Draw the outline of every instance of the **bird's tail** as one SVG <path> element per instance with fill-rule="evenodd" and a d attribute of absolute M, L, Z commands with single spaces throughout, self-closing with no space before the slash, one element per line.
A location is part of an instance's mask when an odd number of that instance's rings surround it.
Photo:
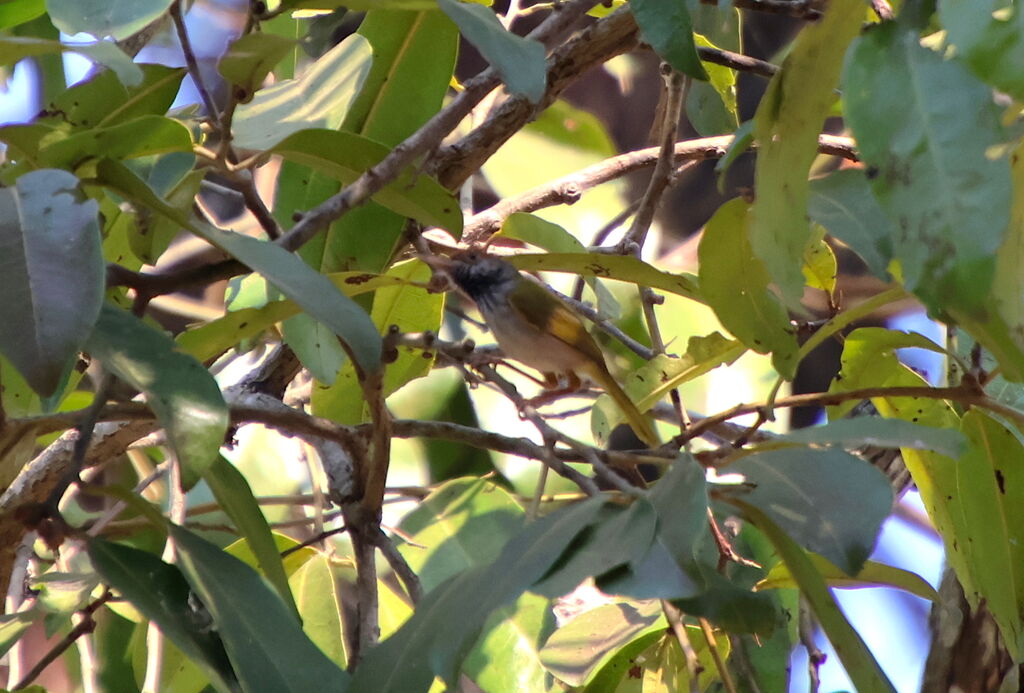
<path fill-rule="evenodd" d="M 601 370 L 595 368 L 588 374 L 603 387 L 616 403 L 623 413 L 630 426 L 636 434 L 644 443 L 652 448 L 660 447 L 661 442 L 650 420 L 639 411 L 634 403 L 607 371 Z"/>

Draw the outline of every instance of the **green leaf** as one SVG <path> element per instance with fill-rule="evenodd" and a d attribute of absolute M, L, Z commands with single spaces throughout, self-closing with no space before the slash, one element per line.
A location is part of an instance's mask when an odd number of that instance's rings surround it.
<path fill-rule="evenodd" d="M 58 168 L 74 168 L 88 158 L 106 156 L 117 159 L 124 159 L 171 152 L 191 152 L 193 143 L 190 132 L 182 123 L 162 116 L 147 115 L 106 128 L 95 128 L 72 135 L 40 149 L 38 156 L 39 166 Z"/>
<path fill-rule="evenodd" d="M 1019 5 L 1007 0 L 985 0 L 978 2 L 971 0 L 942 0 L 938 4 L 939 16 L 947 33 L 947 42 L 955 48 L 957 58 L 965 62 L 977 76 L 987 83 L 1019 100 L 1024 96 L 1024 75 L 1014 67 L 1024 62 L 1024 16 Z"/>
<path fill-rule="evenodd" d="M 731 364 L 747 351 L 741 342 L 730 340 L 716 332 L 706 336 L 695 336 L 690 338 L 686 352 L 681 358 L 660 353 L 632 373 L 622 382 L 623 388 L 641 412 L 647 411 L 672 390 L 724 364 Z M 607 441 L 610 431 L 623 421 L 623 414 L 608 395 L 602 395 L 595 401 L 592 411 L 591 432 L 599 442 Z"/>
<path fill-rule="evenodd" d="M 785 309 L 768 287 L 771 279 L 762 261 L 754 254 L 749 235 L 751 215 L 745 202 L 739 198 L 723 204 L 707 224 L 698 250 L 700 291 L 723 325 L 748 347 L 759 353 L 771 353 L 774 367 L 785 378 L 790 379 L 795 375 L 798 349 L 793 328 Z"/>
<path fill-rule="evenodd" d="M 45 0 L 9 0 L 0 5 L 0 29 L 7 29 L 25 23 L 45 14 L 46 10 Z"/>
<path fill-rule="evenodd" d="M 692 22 L 686 3 L 675 0 L 631 0 L 629 5 L 639 27 L 643 40 L 651 46 L 657 55 L 674 69 L 698 80 L 707 81 L 709 77 L 699 59 L 694 41 Z"/>
<path fill-rule="evenodd" d="M 809 557 L 815 568 L 831 588 L 849 589 L 869 587 L 888 587 L 902 590 L 938 604 L 939 595 L 931 585 L 918 575 L 909 571 L 873 561 L 866 561 L 858 574 L 852 577 L 818 554 L 810 553 Z M 757 590 L 784 589 L 798 587 L 786 563 L 779 561 L 756 586 Z"/>
<path fill-rule="evenodd" d="M 562 227 L 531 214 L 523 213 L 514 213 L 505 220 L 498 235 L 520 240 L 552 253 L 587 253 L 586 249 L 580 241 Z M 598 302 L 598 313 L 603 319 L 616 320 L 620 317 L 621 311 L 612 293 L 599 281 L 593 277 L 588 277 L 584 280 L 594 292 Z"/>
<path fill-rule="evenodd" d="M 657 601 L 623 602 L 601 606 L 582 613 L 554 632 L 545 644 L 541 652 L 541 658 L 546 668 L 559 679 L 573 686 L 585 685 L 591 681 L 596 673 L 618 654 L 621 648 L 650 633 L 668 628 L 660 607 Z"/>
<path fill-rule="evenodd" d="M 316 690 L 347 691 L 349 676 L 323 654 L 302 630 L 298 621 L 285 604 L 250 567 L 184 528 L 172 526 L 171 533 L 180 556 L 180 569 L 208 609 L 243 688 L 250 691 L 305 691 Z"/>
<path fill-rule="evenodd" d="M 672 293 L 703 302 L 693 276 L 686 274 L 674 274 L 661 271 L 635 257 L 592 253 L 546 253 L 544 254 L 520 254 L 506 259 L 518 269 L 531 272 L 540 271 L 562 272 L 576 274 L 586 277 L 597 277 L 632 283 Z"/>
<path fill-rule="evenodd" d="M 190 587 L 177 567 L 165 563 L 151 553 L 93 537 L 88 543 L 88 551 L 91 562 L 104 581 L 124 597 L 148 619 L 158 624 L 162 633 L 200 667 L 219 691 L 238 691 L 239 687 L 221 640 L 204 622 L 206 614 L 190 603 Z"/>
<path fill-rule="evenodd" d="M 815 239 L 805 248 L 804 261 L 802 269 L 807 287 L 825 292 L 831 295 L 835 292 L 838 272 L 838 266 L 836 257 L 830 246 L 824 239 L 824 229 L 820 226 L 815 226 Z"/>
<path fill-rule="evenodd" d="M 69 88 L 60 94 L 48 105 L 47 110 L 53 112 L 52 117 L 62 122 L 68 122 L 75 128 L 110 127 L 146 115 L 164 115 L 171 106 L 186 72 L 184 68 L 174 68 L 156 64 L 139 64 L 142 74 L 142 80 L 137 86 L 125 87 L 112 71 L 101 71 L 92 77 Z"/>
<path fill-rule="evenodd" d="M 737 108 L 736 83 L 736 71 L 727 67 L 707 62 L 704 66 L 710 81 L 693 81 L 689 86 L 685 105 L 687 118 L 700 136 L 711 136 L 735 131 L 739 124 Z M 712 42 L 699 34 L 694 34 L 695 45 L 717 48 Z"/>
<path fill-rule="evenodd" d="M 368 169 L 384 158 L 390 151 L 387 147 L 357 134 L 338 130 L 308 129 L 292 134 L 273 147 L 271 151 L 290 161 L 302 164 L 347 184 L 352 182 Z M 451 193 L 433 179 L 410 167 L 404 173 L 373 196 L 375 201 L 401 215 L 416 219 L 427 225 L 444 227 L 457 236 L 462 231 L 462 214 L 457 201 Z"/>
<path fill-rule="evenodd" d="M 252 338 L 271 326 L 300 313 L 300 307 L 290 300 L 270 302 L 260 308 L 247 308 L 231 311 L 221 318 L 206 323 L 179 335 L 177 339 L 180 348 L 185 352 L 204 362 L 220 355 L 240 342 Z M 374 291 L 382 287 L 400 284 L 403 279 L 389 275 L 376 275 L 363 272 L 339 272 L 327 276 L 339 291 L 350 297 Z"/>
<path fill-rule="evenodd" d="M 893 252 L 900 262 L 904 283 L 934 311 L 956 308 L 965 313 L 984 311 L 995 268 L 995 256 L 1010 220 L 1011 180 L 1008 160 L 994 149 L 1005 141 L 990 90 L 956 61 L 949 61 L 920 44 L 916 33 L 905 33 L 894 23 L 886 23 L 867 33 L 853 44 L 844 73 L 845 117 L 857 139 L 859 151 L 872 172 L 872 188 L 885 213 L 894 223 Z"/>
<path fill-rule="evenodd" d="M 388 276 L 400 278 L 401 282 L 391 286 L 378 288 L 374 296 L 371 319 L 381 333 L 385 332 L 397 324 L 402 332 L 437 331 L 441 325 L 445 295 L 429 292 L 422 286 L 430 277 L 430 269 L 417 259 L 395 265 L 388 272 Z M 313 405 L 314 411 L 335 421 L 355 424 L 364 421 L 369 414 L 358 396 L 358 384 L 350 367 L 346 367 L 332 384 L 315 388 L 313 392 Z M 385 398 L 397 391 L 410 381 L 428 374 L 433 364 L 433 357 L 424 358 L 424 351 L 410 348 L 401 348 L 397 358 L 385 371 L 382 385 Z"/>
<path fill-rule="evenodd" d="M 584 579 L 590 576 L 599 577 L 621 566 L 635 567 L 642 562 L 653 544 L 658 523 L 658 517 L 650 501 L 645 498 L 639 498 L 626 508 L 607 505 L 599 516 L 598 520 L 579 544 L 568 551 L 544 579 L 531 589 L 537 593 L 554 598 L 569 593 Z"/>
<path fill-rule="evenodd" d="M 481 54 L 501 76 L 510 93 L 524 96 L 535 104 L 539 104 L 544 95 L 547 85 L 546 51 L 543 45 L 537 41 L 515 35 L 505 29 L 491 10 L 479 4 L 459 2 L 455 0 L 438 0 L 438 5 L 459 28 L 462 34 Z"/>
<path fill-rule="evenodd" d="M 243 101 L 247 100 L 259 89 L 270 72 L 296 45 L 296 41 L 271 33 L 254 32 L 243 35 L 232 42 L 218 64 L 218 70 L 224 78 L 244 92 Z"/>
<path fill-rule="evenodd" d="M 79 180 L 72 174 L 57 170 L 39 170 L 20 175 L 14 187 L 0 189 L 0 292 L 5 298 L 0 304 L 0 350 L 38 394 L 46 396 L 55 392 L 68 365 L 92 330 L 102 305 L 105 271 L 101 252 L 97 202 L 83 197 L 79 189 Z"/>
<path fill-rule="evenodd" d="M 219 455 L 205 471 L 203 477 L 216 499 L 217 503 L 234 524 L 248 544 L 262 573 L 278 593 L 282 600 L 298 614 L 278 548 L 266 519 L 245 477 L 224 457 Z"/>
<path fill-rule="evenodd" d="M 861 169 L 843 169 L 809 182 L 808 214 L 813 221 L 821 225 L 833 236 L 849 246 L 858 253 L 875 275 L 881 278 L 888 278 L 887 265 L 893 254 L 892 239 L 897 232 L 882 210 L 872 192 L 867 178 Z"/>
<path fill-rule="evenodd" d="M 28 579 L 28 585 L 37 595 L 40 607 L 45 611 L 52 614 L 63 614 L 68 616 L 87 605 L 93 592 L 99 583 L 99 578 L 94 572 L 76 573 L 53 571 Z"/>
<path fill-rule="evenodd" d="M 804 280 L 801 270 L 805 249 L 813 238 L 806 218 L 809 168 L 817 155 L 818 136 L 836 96 L 835 92 L 846 48 L 858 33 L 864 18 L 863 0 L 837 0 L 830 2 L 821 20 L 807 25 L 802 29 L 780 69 L 773 77 L 756 113 L 754 134 L 759 144 L 755 180 L 757 195 L 752 212 L 753 220 L 750 226 L 750 242 L 754 253 L 764 264 L 788 306 L 798 306 L 803 293 Z"/>
<path fill-rule="evenodd" d="M 109 305 L 104 305 L 95 329 L 84 348 L 108 370 L 132 386 L 146 394 L 148 405 L 153 409 L 178 457 L 193 477 L 201 476 L 217 457 L 219 448 L 224 442 L 229 420 L 228 410 L 217 383 L 206 369 L 191 357 L 177 351 L 174 341 L 127 312 Z"/>
<path fill-rule="evenodd" d="M 862 693 L 894 693 L 894 688 L 863 641 L 846 619 L 833 598 L 823 577 L 815 568 L 808 554 L 802 549 L 762 510 L 738 500 L 734 500 L 757 527 L 766 534 L 789 569 L 837 653 L 856 690 Z"/>
<path fill-rule="evenodd" d="M 25 610 L 14 613 L 0 615 L 0 656 L 6 654 L 10 649 L 35 622 L 39 619 L 41 615 L 37 608 L 33 606 Z"/>
<path fill-rule="evenodd" d="M 972 576 L 966 580 L 961 577 L 968 600 L 974 606 L 983 602 L 994 616 L 1011 656 L 1020 657 L 1024 643 L 1024 625 L 1021 618 L 1021 606 L 1024 602 L 1024 510 L 1019 501 L 1024 495 L 1024 475 L 1012 460 L 1024 459 L 1024 449 L 1019 432 L 1014 432 L 980 410 L 972 409 L 964 415 L 961 429 L 970 441 L 970 447 L 955 466 L 958 494 L 950 503 L 953 512 L 959 512 L 963 524 L 954 535 L 944 538 L 957 544 L 963 553 L 965 563 Z"/>
<path fill-rule="evenodd" d="M 170 6 L 172 0 L 46 0 L 47 9 L 54 26 L 70 36 L 84 31 L 99 38 L 110 36 L 118 40 L 126 38 L 160 17 Z"/>
<path fill-rule="evenodd" d="M 657 522 L 653 543 L 649 543 L 649 549 L 642 558 L 631 560 L 631 564 L 600 578 L 599 587 L 607 593 L 625 595 L 641 599 L 656 598 L 676 599 L 697 596 L 705 590 L 706 584 L 697 565 L 696 547 L 709 535 L 706 512 L 708 505 L 707 490 L 703 469 L 689 455 L 679 455 L 666 475 L 648 492 L 647 499 L 655 511 Z"/>
<path fill-rule="evenodd" d="M 830 449 L 789 448 L 757 453 L 741 458 L 729 467 L 730 472 L 744 475 L 745 480 L 741 494 L 747 504 L 757 506 L 799 544 L 824 556 L 848 574 L 856 574 L 873 550 L 880 527 L 892 508 L 893 494 L 884 474 L 866 461 L 840 450 Z"/>
<path fill-rule="evenodd" d="M 487 619 L 494 610 L 516 599 L 545 574 L 576 537 L 592 523 L 606 501 L 602 498 L 594 498 L 564 508 L 530 524 L 507 544 L 498 559 L 490 565 L 471 568 L 434 589 L 419 603 L 412 617 L 392 636 L 370 651 L 357 669 L 352 682 L 353 690 L 385 693 L 426 690 L 437 675 L 451 685 L 457 677 L 461 663 Z"/>
<path fill-rule="evenodd" d="M 289 582 L 298 606 L 298 613 L 302 622 L 303 630 L 308 637 L 326 656 L 340 668 L 347 666 L 347 659 L 342 628 L 341 616 L 342 608 L 336 592 L 335 582 L 329 557 L 318 552 L 300 567 L 292 576 Z"/>
<path fill-rule="evenodd" d="M 520 531 L 524 523 L 524 512 L 512 496 L 502 488 L 487 480 L 464 478 L 443 483 L 404 518 L 399 526 L 408 542 L 399 543 L 399 550 L 415 573 L 419 576 L 425 592 L 430 591 L 452 577 L 472 567 L 488 565 L 498 558 L 505 543 Z"/>
<path fill-rule="evenodd" d="M 67 52 L 80 53 L 94 62 L 114 71 L 121 82 L 128 86 L 138 85 L 142 78 L 142 71 L 130 58 L 113 43 L 102 41 L 91 44 L 64 44 L 60 41 L 26 36 L 0 36 L 0 64 L 7 65 L 28 57 L 51 55 Z"/>
<path fill-rule="evenodd" d="M 548 691 L 553 683 L 540 658 L 540 649 L 554 630 L 555 622 L 550 600 L 526 592 L 514 603 L 496 610 L 485 625 L 481 636 L 473 650 L 464 661 L 463 671 L 481 690 L 497 693 L 518 693 L 522 691 Z"/>
<path fill-rule="evenodd" d="M 931 450 L 950 456 L 959 456 L 965 449 L 967 441 L 958 430 L 925 426 L 903 420 L 874 417 L 857 417 L 834 420 L 825 425 L 799 429 L 773 439 L 782 442 L 816 445 L 838 445 L 849 449 L 867 445 L 892 448 L 909 448 Z"/>
<path fill-rule="evenodd" d="M 369 69 L 372 58 L 370 45 L 362 36 L 354 35 L 344 40 L 312 64 L 299 78 L 283 81 L 257 91 L 252 100 L 236 109 L 233 121 L 234 142 L 238 146 L 249 149 L 266 150 L 293 133 L 309 128 L 335 128 L 341 123 L 344 113 L 354 100 Z"/>
<path fill-rule="evenodd" d="M 313 270 L 297 256 L 272 243 L 260 241 L 254 238 L 221 230 L 201 223 L 194 223 L 155 195 L 151 189 L 123 165 L 105 158 L 96 167 L 99 182 L 175 221 L 192 232 L 219 247 L 265 277 L 287 297 L 293 300 L 312 316 L 332 329 L 342 340 L 348 352 L 366 373 L 374 373 L 380 368 L 381 348 L 380 336 L 369 317 L 360 307 L 337 290 L 327 278 Z"/>

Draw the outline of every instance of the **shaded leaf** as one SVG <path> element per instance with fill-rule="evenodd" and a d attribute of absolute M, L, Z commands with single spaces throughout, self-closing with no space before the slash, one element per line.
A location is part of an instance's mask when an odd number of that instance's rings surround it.
<path fill-rule="evenodd" d="M 773 77 L 756 113 L 754 134 L 759 144 L 755 177 L 757 196 L 752 211 L 750 243 L 754 253 L 764 264 L 772 280 L 776 283 L 787 306 L 797 306 L 803 294 L 804 281 L 801 268 L 806 247 L 813 238 L 807 219 L 808 172 L 817 153 L 818 137 L 833 102 L 846 47 L 859 32 L 864 16 L 863 0 L 835 0 L 829 3 L 821 20 L 807 25 L 800 31 L 780 69 Z"/>
<path fill-rule="evenodd" d="M 771 278 L 763 263 L 754 254 L 749 236 L 750 216 L 746 203 L 738 198 L 721 206 L 706 226 L 698 251 L 699 263 L 700 291 L 723 325 L 748 347 L 759 353 L 771 353 L 773 366 L 783 377 L 792 378 L 796 371 L 798 350 L 794 332 L 785 309 L 769 288 Z"/>
<path fill-rule="evenodd" d="M 745 456 L 729 466 L 730 473 L 743 474 L 749 492 L 741 494 L 745 502 L 758 507 L 799 544 L 824 556 L 848 574 L 856 574 L 873 550 L 880 527 L 892 508 L 893 496 L 888 480 L 882 472 L 864 460 L 842 451 L 833 449 L 786 448 Z"/>
<path fill-rule="evenodd" d="M 177 567 L 165 563 L 151 553 L 94 537 L 88 544 L 88 552 L 92 563 L 105 582 L 122 595 L 147 618 L 158 624 L 162 633 L 193 661 L 198 665 L 220 691 L 237 691 L 239 687 L 221 640 L 204 622 L 204 614 L 191 603 L 189 585 Z"/>
<path fill-rule="evenodd" d="M 224 457 L 219 455 L 205 471 L 203 476 L 221 509 L 226 513 L 248 544 L 261 571 L 285 603 L 295 611 L 296 607 L 280 555 L 280 551 L 264 515 L 245 477 Z"/>
<path fill-rule="evenodd" d="M 349 676 L 325 656 L 302 630 L 296 617 L 251 568 L 184 528 L 172 526 L 171 532 L 180 556 L 181 570 L 206 606 L 224 642 L 224 646 L 244 688 L 251 691 L 306 691 L 323 689 L 345 692 L 348 688 Z"/>
<path fill-rule="evenodd" d="M 926 426 L 899 419 L 889 419 L 877 417 L 839 418 L 821 426 L 814 426 L 796 430 L 777 437 L 778 441 L 816 445 L 837 445 L 848 448 L 855 448 L 865 445 L 894 448 L 908 448 L 932 450 L 951 456 L 957 456 L 965 450 L 966 440 L 960 432 L 954 429 Z"/>
<path fill-rule="evenodd" d="M 862 169 L 844 169 L 811 181 L 809 187 L 808 214 L 813 221 L 821 225 L 833 236 L 849 246 L 858 253 L 875 275 L 881 278 L 888 278 L 887 265 L 893 256 L 892 239 L 897 232 L 882 210 L 872 192 L 867 178 Z"/>
<path fill-rule="evenodd" d="M 46 6 L 53 24 L 64 33 L 72 35 L 82 32 L 89 33 L 99 38 L 110 36 L 118 40 L 126 38 L 157 19 L 168 9 L 172 0 L 46 0 Z"/>
<path fill-rule="evenodd" d="M 824 579 L 814 566 L 809 556 L 774 522 L 762 510 L 735 499 L 737 504 L 760 530 L 766 534 L 789 569 L 838 655 L 856 690 L 862 692 L 894 693 L 895 689 L 859 635 L 848 622 L 836 603 Z"/>
<path fill-rule="evenodd" d="M 271 86 L 258 90 L 251 101 L 238 107 L 233 118 L 234 143 L 243 148 L 263 150 L 268 149 L 293 133 L 309 128 L 335 128 L 340 124 L 345 111 L 354 99 L 370 67 L 372 57 L 370 46 L 361 36 L 351 35 L 314 62 L 299 78 L 279 82 Z"/>
<path fill-rule="evenodd" d="M 68 364 L 87 338 L 100 312 L 106 271 L 101 253 L 97 202 L 82 197 L 77 177 L 69 173 L 57 170 L 39 170 L 20 175 L 14 187 L 0 189 L 0 290 L 5 298 L 0 304 L 0 349 L 36 392 L 45 396 L 54 393 Z"/>
<path fill-rule="evenodd" d="M 698 80 L 707 81 L 709 77 L 699 59 L 694 41 L 692 21 L 686 3 L 673 0 L 631 0 L 630 7 L 645 42 L 649 44 L 658 55 L 674 69 Z"/>
<path fill-rule="evenodd" d="M 549 600 L 527 592 L 512 604 L 502 607 L 493 613 L 474 649 L 467 657 L 463 665 L 463 672 L 485 691 L 516 693 L 523 691 L 546 691 L 551 689 L 554 680 L 541 663 L 540 650 L 556 625 Z"/>
<path fill-rule="evenodd" d="M 948 43 L 955 47 L 957 57 L 965 62 L 983 81 L 1018 99 L 1024 98 L 1024 75 L 1014 67 L 1024 62 L 1024 16 L 1019 5 L 1007 0 L 942 0 L 938 4 L 939 16 L 946 31 Z"/>
<path fill-rule="evenodd" d="M 438 0 L 438 5 L 456 24 L 465 38 L 481 53 L 500 75 L 511 93 L 523 95 L 536 105 L 541 102 L 547 86 L 546 48 L 538 41 L 518 36 L 506 30 L 491 10 L 479 4 L 459 2 L 455 0 Z"/>
<path fill-rule="evenodd" d="M 380 693 L 426 690 L 437 675 L 451 684 L 456 678 L 463 659 L 489 616 L 496 609 L 514 600 L 544 575 L 575 538 L 593 521 L 605 502 L 603 498 L 594 498 L 557 511 L 529 525 L 508 543 L 495 563 L 469 569 L 432 590 L 418 605 L 412 617 L 391 637 L 369 652 L 356 671 L 352 684 L 354 690 L 370 690 Z M 439 632 L 445 632 L 445 638 L 436 637 Z M 401 661 L 404 665 L 396 668 L 395 661 Z"/>
<path fill-rule="evenodd" d="M 232 42 L 218 64 L 218 70 L 225 79 L 243 90 L 244 94 L 243 100 L 247 100 L 261 86 L 269 73 L 296 45 L 295 41 L 274 34 L 257 32 L 245 34 Z"/>
<path fill-rule="evenodd" d="M 904 283 L 933 310 L 959 309 L 967 313 L 982 310 L 992 282 L 996 254 L 1010 219 L 1011 179 L 1007 158 L 992 153 L 1004 140 L 989 89 L 961 66 L 920 45 L 916 32 L 905 32 L 893 22 L 873 28 L 852 45 L 844 75 L 845 119 L 857 138 L 860 154 L 873 169 L 872 188 L 885 214 L 894 222 L 893 251 L 900 264 Z"/>
<path fill-rule="evenodd" d="M 229 419 L 227 406 L 216 382 L 208 371 L 191 357 L 177 351 L 174 341 L 127 312 L 105 304 L 96 327 L 85 347 L 106 369 L 146 395 L 148 405 L 153 409 L 178 457 L 194 478 L 198 478 L 214 461 L 225 438 Z"/>

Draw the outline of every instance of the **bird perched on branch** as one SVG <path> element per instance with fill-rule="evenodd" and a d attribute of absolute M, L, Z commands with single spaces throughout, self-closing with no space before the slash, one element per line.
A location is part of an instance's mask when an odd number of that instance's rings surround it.
<path fill-rule="evenodd" d="M 599 347 L 574 311 L 538 283 L 526 278 L 511 264 L 500 258 L 475 249 L 455 253 L 452 257 L 432 256 L 423 258 L 431 267 L 446 271 L 456 286 L 474 301 L 501 348 L 507 356 L 542 372 L 550 385 L 557 383 L 559 375 L 566 376 L 573 389 L 579 389 L 582 376 L 598 384 L 612 397 L 639 438 L 648 446 L 657 447 L 660 443 L 651 423 L 640 411 L 611 375 Z"/>

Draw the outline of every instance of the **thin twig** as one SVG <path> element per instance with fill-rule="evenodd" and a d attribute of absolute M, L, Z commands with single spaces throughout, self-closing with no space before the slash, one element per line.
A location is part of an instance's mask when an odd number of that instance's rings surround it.
<path fill-rule="evenodd" d="M 706 641 L 708 649 L 711 653 L 724 688 L 726 689 L 726 693 L 737 693 L 737 689 L 732 677 L 731 673 L 723 658 L 711 625 L 706 618 L 700 617 L 698 621 L 701 629 Z"/>
<path fill-rule="evenodd" d="M 417 604 L 423 597 L 423 589 L 419 578 L 406 561 L 393 542 L 384 532 L 380 531 L 377 536 L 377 545 L 391 568 L 401 581 L 407 592 L 413 605 Z"/>
<path fill-rule="evenodd" d="M 92 615 L 112 598 L 113 594 L 108 589 L 100 597 L 89 604 L 77 613 L 83 618 L 39 660 L 11 690 L 20 690 L 26 688 L 52 663 L 59 657 L 80 637 L 93 631 L 96 625 Z"/>
<path fill-rule="evenodd" d="M 579 200 L 584 192 L 603 183 L 615 180 L 633 172 L 657 164 L 663 148 L 658 146 L 614 156 L 580 170 L 528 190 L 514 197 L 505 199 L 468 219 L 464 225 L 463 238 L 467 243 L 484 241 L 500 229 L 505 220 L 513 213 L 534 211 L 561 204 L 571 204 Z M 673 153 L 673 165 L 686 161 L 698 161 L 722 158 L 734 140 L 734 135 L 720 135 L 675 142 Z M 858 160 L 854 141 L 850 138 L 824 134 L 819 136 L 819 152 L 843 157 L 854 161 Z"/>
<path fill-rule="evenodd" d="M 209 119 L 214 123 L 219 123 L 220 117 L 219 112 L 201 74 L 198 62 L 190 41 L 181 8 L 180 0 L 173 0 L 169 10 L 189 73 L 198 92 Z"/>
<path fill-rule="evenodd" d="M 690 689 L 691 693 L 700 693 L 699 682 L 699 675 L 703 670 L 695 651 L 690 641 L 683 622 L 681 612 L 667 600 L 661 600 L 662 610 L 683 653 L 686 664 Z"/>

